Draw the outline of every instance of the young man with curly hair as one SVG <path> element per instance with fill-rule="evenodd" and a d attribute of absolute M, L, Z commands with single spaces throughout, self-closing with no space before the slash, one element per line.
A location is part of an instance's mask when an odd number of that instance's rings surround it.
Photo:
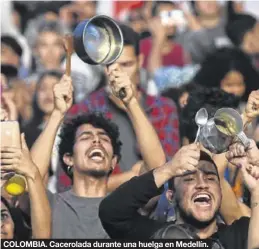
<path fill-rule="evenodd" d="M 121 153 L 121 143 L 119 139 L 119 132 L 118 127 L 101 114 L 88 112 L 65 122 L 60 133 L 61 141 L 59 145 L 59 158 L 67 175 L 72 179 L 72 184 L 71 189 L 61 193 L 53 194 L 49 192 L 48 193 L 52 209 L 52 238 L 109 238 L 102 226 L 98 216 L 98 211 L 99 205 L 102 200 L 110 191 L 134 176 L 139 175 L 140 169 L 140 165 L 133 166 L 132 170 L 123 173 L 119 175 L 109 177 L 115 166 L 119 161 Z M 132 84 L 130 79 L 126 73 L 121 70 L 117 63 L 110 66 L 108 71 L 110 86 L 114 97 L 118 96 L 119 90 L 123 87 L 126 92 L 126 96 L 122 102 L 134 128 L 142 157 L 150 169 L 162 165 L 165 161 L 165 155 L 157 135 L 153 127 L 147 118 L 138 101 L 134 96 Z M 31 149 L 32 157 L 39 169 L 42 176 L 46 176 L 56 133 L 66 114 L 72 104 L 72 95 L 73 89 L 70 77 L 64 76 L 60 82 L 54 86 L 54 90 L 55 106 L 51 116 L 45 128 Z"/>

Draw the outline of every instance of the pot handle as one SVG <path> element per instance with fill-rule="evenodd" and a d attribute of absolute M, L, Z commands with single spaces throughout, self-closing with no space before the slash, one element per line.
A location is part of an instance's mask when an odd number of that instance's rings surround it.
<path fill-rule="evenodd" d="M 73 36 L 71 35 L 66 35 L 65 38 L 64 45 L 66 52 L 66 75 L 70 76 L 71 74 L 71 56 L 73 53 Z"/>
<path fill-rule="evenodd" d="M 246 135 L 242 130 L 238 135 L 237 133 L 237 136 L 241 142 L 245 147 L 246 149 L 249 148 L 250 144 L 250 141 Z"/>
<path fill-rule="evenodd" d="M 126 92 L 125 88 L 121 88 L 119 91 L 119 97 L 122 101 L 126 96 Z M 107 65 L 107 70 L 109 66 L 110 65 Z"/>

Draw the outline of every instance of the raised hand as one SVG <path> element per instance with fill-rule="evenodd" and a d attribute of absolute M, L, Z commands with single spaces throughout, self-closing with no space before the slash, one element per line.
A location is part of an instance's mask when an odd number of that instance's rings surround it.
<path fill-rule="evenodd" d="M 195 143 L 196 144 L 192 144 L 185 146 L 183 146 L 174 156 L 171 162 L 172 177 L 174 176 L 178 176 L 182 175 L 188 171 L 195 171 L 197 166 L 199 162 L 200 154 L 200 149 L 199 145 Z"/>
<path fill-rule="evenodd" d="M 229 147 L 229 151 L 226 153 L 226 157 L 229 162 L 238 167 L 241 167 L 242 165 L 247 166 L 252 165 L 250 164 L 255 165 L 259 163 L 259 151 L 254 140 L 250 140 L 250 144 L 247 150 L 246 151 L 244 145 L 238 142 L 233 144 Z"/>
<path fill-rule="evenodd" d="M 151 32 L 152 36 L 156 42 L 162 43 L 165 39 L 167 34 L 166 33 L 166 29 L 165 24 L 164 26 L 160 17 L 155 17 L 151 19 L 148 22 L 149 31 Z"/>
<path fill-rule="evenodd" d="M 16 173 L 33 179 L 36 167 L 32 161 L 29 150 L 26 143 L 24 136 L 22 133 L 21 138 L 22 147 L 20 148 L 6 147 L 2 147 L 1 150 L 1 170 L 3 173 L 14 172 Z"/>
<path fill-rule="evenodd" d="M 255 90 L 257 91 L 252 91 L 249 96 L 248 101 L 246 105 L 245 111 L 244 114 L 245 116 L 248 120 L 250 122 L 255 118 L 259 116 L 259 90 Z"/>
<path fill-rule="evenodd" d="M 255 191 L 259 191 L 259 165 L 251 165 L 248 167 L 241 167 L 241 171 L 243 175 L 244 181 L 246 185 L 250 192 L 251 193 Z"/>
<path fill-rule="evenodd" d="M 54 106 L 55 104 L 54 110 L 60 112 L 63 116 L 69 110 L 73 103 L 73 88 L 72 81 L 71 77 L 67 76 L 68 75 L 63 75 L 63 76 L 60 81 L 60 82 L 55 85 L 54 88 L 53 93 L 54 91 Z"/>
<path fill-rule="evenodd" d="M 7 120 L 11 120 L 13 121 L 18 119 L 18 111 L 16 105 L 12 99 L 7 95 L 3 94 L 2 97 L 2 101 L 1 105 L 4 110 L 5 110 L 5 115 L 7 115 Z"/>
<path fill-rule="evenodd" d="M 122 71 L 119 66 L 118 64 L 114 64 L 110 66 L 109 65 L 108 72 L 109 85 L 112 92 L 113 96 L 119 100 L 119 93 L 122 88 L 124 88 L 126 95 L 121 101 L 123 102 L 123 104 L 127 106 L 131 100 L 132 100 L 135 95 L 135 85 L 134 87 L 127 73 Z"/>
<path fill-rule="evenodd" d="M 0 120 L 3 121 L 8 121 L 8 115 L 7 111 L 3 108 L 2 107 L 1 105 L 0 110 Z"/>
<path fill-rule="evenodd" d="M 226 156 L 229 162 L 239 167 L 241 167 L 241 171 L 243 175 L 244 181 L 251 193 L 252 192 L 256 190 L 259 190 L 259 151 L 256 146 L 255 141 L 251 140 L 248 150 L 245 150 L 244 146 L 240 143 L 236 143 L 230 146 L 229 150 L 226 154 Z"/>

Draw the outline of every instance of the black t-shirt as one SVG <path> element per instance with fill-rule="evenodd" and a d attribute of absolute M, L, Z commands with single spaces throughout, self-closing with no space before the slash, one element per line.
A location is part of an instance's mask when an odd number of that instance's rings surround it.
<path fill-rule="evenodd" d="M 246 217 L 243 217 L 238 220 L 234 221 L 231 225 L 220 225 L 218 229 L 218 232 L 211 237 L 214 238 L 218 239 L 224 248 L 225 249 L 245 249 L 247 248 L 247 244 L 248 232 L 250 218 Z"/>
<path fill-rule="evenodd" d="M 161 229 L 163 229 L 173 222 L 168 223 L 152 220 L 147 217 L 142 216 L 138 213 L 138 209 L 147 203 L 152 198 L 162 193 L 163 189 L 164 188 L 158 189 L 154 180 L 153 172 L 151 171 L 138 177 L 134 177 L 129 181 L 125 183 L 105 198 L 101 203 L 99 209 L 99 215 L 104 228 L 111 238 L 118 239 L 145 239 L 154 238 L 154 235 Z M 225 249 L 247 249 L 247 243 L 249 220 L 247 217 L 243 217 L 229 226 L 225 225 L 219 225 L 218 232 L 213 235 L 211 238 L 219 241 Z"/>

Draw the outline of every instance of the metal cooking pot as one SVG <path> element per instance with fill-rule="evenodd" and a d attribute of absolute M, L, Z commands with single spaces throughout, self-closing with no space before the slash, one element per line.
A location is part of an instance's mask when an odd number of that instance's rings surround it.
<path fill-rule="evenodd" d="M 234 140 L 239 139 L 247 149 L 249 147 L 250 141 L 246 136 L 243 130 L 243 124 L 242 119 L 239 113 L 235 110 L 231 108 L 220 108 L 215 114 L 213 118 L 208 121 L 206 125 L 202 127 L 200 136 L 199 140 L 205 148 L 212 152 L 212 153 L 219 154 L 227 151 L 229 147 L 233 142 Z"/>
<path fill-rule="evenodd" d="M 107 65 L 111 64 L 117 60 L 121 53 L 123 48 L 123 36 L 121 31 L 119 27 L 115 21 L 111 18 L 107 16 L 103 15 L 97 15 L 90 19 L 80 22 L 74 31 L 73 35 L 74 39 L 74 47 L 75 51 L 81 60 L 89 64 L 95 65 L 98 64 Z"/>

